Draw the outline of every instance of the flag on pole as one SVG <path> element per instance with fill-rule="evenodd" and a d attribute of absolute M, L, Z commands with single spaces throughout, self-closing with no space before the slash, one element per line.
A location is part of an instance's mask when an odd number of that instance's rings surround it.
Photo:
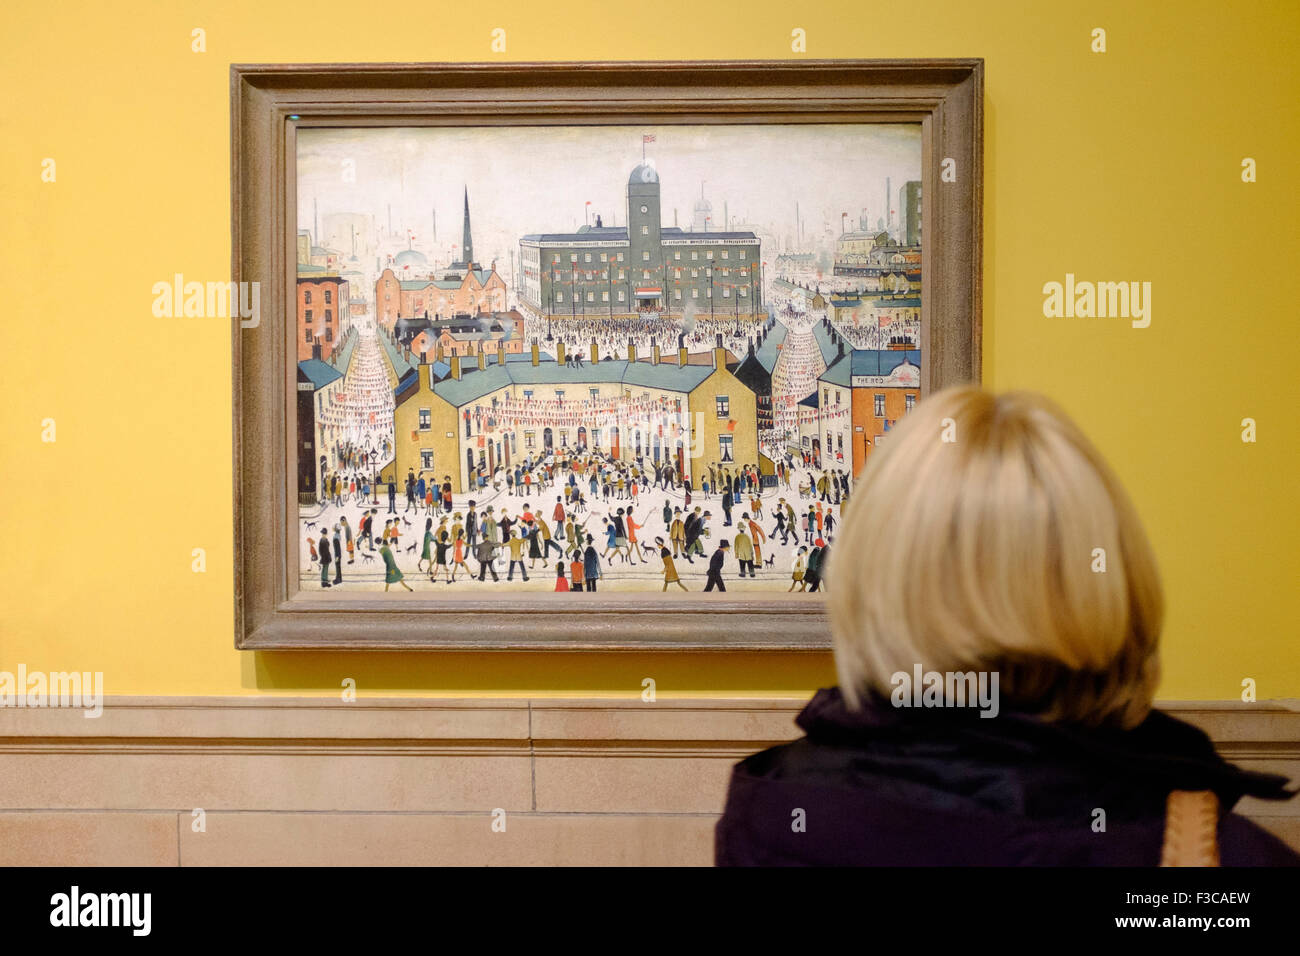
<path fill-rule="evenodd" d="M 647 144 L 651 143 L 656 142 L 656 136 L 647 134 L 643 136 L 643 144 Z"/>

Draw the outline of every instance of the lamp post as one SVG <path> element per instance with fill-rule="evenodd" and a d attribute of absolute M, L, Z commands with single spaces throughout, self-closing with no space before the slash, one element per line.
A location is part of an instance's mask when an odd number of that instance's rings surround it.
<path fill-rule="evenodd" d="M 373 478 L 372 483 L 372 504 L 378 505 L 377 491 L 378 485 L 378 475 L 376 469 L 378 454 L 372 447 L 368 455 L 371 465 Z"/>

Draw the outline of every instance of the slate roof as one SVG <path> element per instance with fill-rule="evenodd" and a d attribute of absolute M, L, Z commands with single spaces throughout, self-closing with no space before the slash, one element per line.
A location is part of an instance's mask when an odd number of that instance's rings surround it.
<path fill-rule="evenodd" d="M 767 334 L 762 345 L 756 351 L 756 356 L 766 371 L 770 374 L 774 367 L 779 354 L 778 346 L 782 344 L 788 332 L 788 327 L 777 321 Z"/>
<path fill-rule="evenodd" d="M 839 345 L 837 337 L 825 327 L 823 323 L 819 321 L 813 325 L 813 333 L 822 355 L 823 360 L 828 366 L 838 356 Z"/>
<path fill-rule="evenodd" d="M 508 385 L 569 385 L 576 388 L 590 384 L 619 383 L 629 386 L 691 392 L 715 372 L 711 365 L 688 365 L 679 367 L 675 362 L 662 362 L 657 365 L 649 361 L 603 360 L 593 364 L 587 362 L 580 368 L 559 364 L 549 356 L 542 356 L 537 366 L 532 365 L 531 354 L 510 354 L 504 366 L 491 359 L 482 371 L 475 364 L 463 363 L 461 380 L 447 377 L 433 384 L 434 392 L 455 407 L 461 407 Z"/>
<path fill-rule="evenodd" d="M 547 242 L 589 242 L 595 240 L 610 242 L 627 242 L 627 227 L 587 227 L 577 232 L 561 233 L 530 234 L 522 237 L 522 241 Z M 668 243 L 697 239 L 706 239 L 722 241 L 735 240 L 753 240 L 759 238 L 752 232 L 745 231 L 727 232 L 720 231 L 694 232 L 684 230 L 679 227 L 665 227 L 660 230 L 661 241 Z"/>
<path fill-rule="evenodd" d="M 309 359 L 298 363 L 299 370 L 311 383 L 314 389 L 318 390 L 343 377 L 339 371 L 327 363 L 317 359 Z"/>
<path fill-rule="evenodd" d="M 921 363 L 921 354 L 919 350 L 887 350 L 861 349 L 848 352 L 831 363 L 819 379 L 829 383 L 847 387 L 851 386 L 851 376 L 888 376 L 906 360 L 919 368 Z"/>

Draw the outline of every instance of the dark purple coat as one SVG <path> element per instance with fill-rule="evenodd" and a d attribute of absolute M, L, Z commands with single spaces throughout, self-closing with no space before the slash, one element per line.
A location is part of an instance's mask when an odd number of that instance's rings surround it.
<path fill-rule="evenodd" d="M 1227 812 L 1244 795 L 1276 800 L 1293 796 L 1282 777 L 1244 771 L 1222 760 L 1202 731 L 1156 710 L 1132 731 L 1090 730 L 1039 721 L 1006 711 L 994 718 L 980 718 L 974 710 L 898 709 L 885 702 L 867 703 L 862 711 L 850 711 L 837 688 L 820 690 L 797 718 L 805 738 L 752 755 L 734 768 L 724 813 L 715 830 L 716 864 L 735 866 L 830 865 L 1153 866 L 1159 864 L 1168 792 L 1175 789 L 1216 791 L 1223 807 L 1219 835 L 1222 866 L 1300 865 L 1300 856 L 1251 821 Z M 1105 810 L 1105 832 L 1093 830 L 1097 809 Z"/>

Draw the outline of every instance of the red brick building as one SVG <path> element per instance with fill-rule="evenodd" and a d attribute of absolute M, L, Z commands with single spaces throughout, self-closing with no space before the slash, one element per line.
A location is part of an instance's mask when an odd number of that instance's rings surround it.
<path fill-rule="evenodd" d="M 321 273 L 305 273 L 301 269 L 297 278 L 297 362 L 315 358 L 327 361 L 339 345 L 348 326 L 341 317 L 349 315 L 349 302 L 348 283 L 338 276 Z"/>

